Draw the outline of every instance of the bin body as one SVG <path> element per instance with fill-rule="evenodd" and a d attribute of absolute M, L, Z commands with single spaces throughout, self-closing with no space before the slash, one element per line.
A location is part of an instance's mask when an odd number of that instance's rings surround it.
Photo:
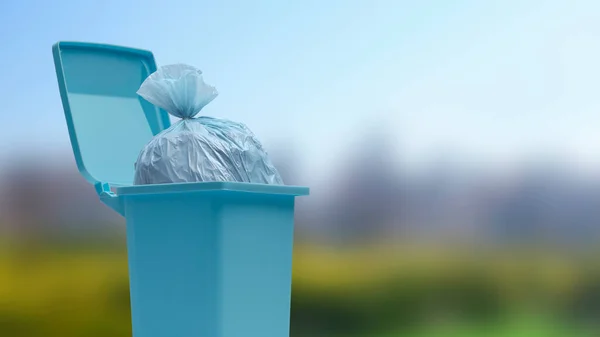
<path fill-rule="evenodd" d="M 294 211 L 294 196 L 225 190 L 212 190 L 175 193 L 151 193 L 121 196 L 126 217 L 133 333 L 133 337 L 186 337 L 190 336 L 223 337 L 257 336 L 264 337 L 289 337 Z"/>

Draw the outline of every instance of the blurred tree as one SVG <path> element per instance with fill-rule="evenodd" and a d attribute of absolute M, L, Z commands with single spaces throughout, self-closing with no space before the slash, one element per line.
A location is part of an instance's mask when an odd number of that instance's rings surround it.
<path fill-rule="evenodd" d="M 103 205 L 99 200 L 92 186 L 80 176 L 72 159 L 63 161 L 46 158 L 27 158 L 15 162 L 7 167 L 3 177 L 2 201 L 0 212 L 3 217 L 3 222 L 8 230 L 30 237 L 47 234 L 51 231 L 60 231 L 65 230 L 74 231 L 90 231 L 96 223 L 103 227 L 110 223 L 121 223 L 122 219 L 115 213 Z M 76 223 L 76 226 L 68 226 Z"/>
<path fill-rule="evenodd" d="M 340 175 L 336 183 L 336 197 L 331 203 L 331 222 L 337 225 L 338 230 L 337 234 L 343 236 L 345 240 L 367 239 L 393 232 L 393 227 L 401 225 L 397 222 L 400 216 L 400 201 L 401 189 L 399 172 L 396 164 L 398 159 L 395 149 L 387 135 L 376 130 L 360 140 L 347 161 L 339 166 Z"/>

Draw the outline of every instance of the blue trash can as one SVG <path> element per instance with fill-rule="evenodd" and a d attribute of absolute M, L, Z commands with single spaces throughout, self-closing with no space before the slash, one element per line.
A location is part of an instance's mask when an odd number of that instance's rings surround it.
<path fill-rule="evenodd" d="M 140 150 L 153 136 L 170 125 L 168 115 L 137 96 L 136 92 L 143 80 L 157 68 L 153 56 L 149 51 L 106 45 L 69 42 L 60 42 L 52 46 L 61 97 L 75 158 L 81 174 L 94 185 L 102 201 L 126 219 L 133 337 L 238 337 L 242 336 L 275 337 L 289 337 L 289 325 L 295 196 L 308 195 L 309 188 L 228 182 L 212 182 L 133 186 L 134 163 Z"/>

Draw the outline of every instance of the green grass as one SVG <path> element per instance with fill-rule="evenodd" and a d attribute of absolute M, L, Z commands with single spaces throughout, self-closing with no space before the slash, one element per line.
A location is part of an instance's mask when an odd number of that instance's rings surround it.
<path fill-rule="evenodd" d="M 588 337 L 597 336 L 597 333 L 586 332 L 583 328 L 576 329 L 565 326 L 558 326 L 550 317 L 537 317 L 524 315 L 520 317 L 515 317 L 500 324 L 490 325 L 457 324 L 453 325 L 441 326 L 420 327 L 418 330 L 410 332 L 403 331 L 384 334 L 378 337 Z"/>
<path fill-rule="evenodd" d="M 592 270 L 599 267 L 596 259 L 586 266 L 546 256 L 542 259 L 520 255 L 518 259 L 485 258 L 483 265 L 469 259 L 470 255 L 434 254 L 434 250 L 405 249 L 401 252 L 370 249 L 343 252 L 299 245 L 295 249 L 294 266 L 294 337 L 587 337 L 600 336 L 566 326 L 550 316 L 541 316 L 538 309 L 528 310 L 539 315 L 515 314 L 529 295 L 540 296 L 549 303 L 544 309 L 556 309 L 585 283 L 596 284 L 600 279 Z M 130 336 L 126 250 L 122 241 L 121 246 L 95 249 L 76 247 L 23 247 L 17 250 L 5 250 L 0 255 L 0 333 L 11 337 L 52 336 L 71 337 Z M 465 314 L 468 320 L 479 321 L 473 314 L 481 313 L 483 308 L 494 308 L 495 302 L 489 299 L 497 293 L 503 309 L 513 316 L 495 324 L 455 323 L 465 321 L 459 318 L 452 324 L 420 323 L 410 330 L 401 320 L 421 311 L 422 315 L 414 316 L 414 323 L 432 317 L 437 311 L 432 312 L 425 306 L 433 297 L 451 295 L 444 304 L 469 304 L 455 310 Z M 381 334 L 374 331 L 390 331 Z"/>

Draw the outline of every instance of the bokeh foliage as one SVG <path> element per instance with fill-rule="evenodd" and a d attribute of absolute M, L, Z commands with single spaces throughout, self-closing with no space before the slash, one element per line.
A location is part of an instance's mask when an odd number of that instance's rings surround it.
<path fill-rule="evenodd" d="M 595 319 L 600 311 L 599 267 L 593 258 L 569 258 L 565 255 L 513 250 L 510 254 L 499 252 L 475 253 L 468 250 L 427 248 L 422 245 L 412 247 L 406 244 L 337 250 L 299 244 L 295 249 L 292 312 L 292 337 L 315 336 L 450 336 L 452 330 L 460 336 L 477 335 L 498 331 L 499 336 L 534 336 L 545 331 L 541 336 L 562 332 L 575 337 L 577 329 L 594 329 Z M 41 336 L 85 337 L 130 336 L 129 301 L 126 252 L 123 242 L 103 244 L 36 243 L 5 245 L 0 256 L 0 330 L 2 336 L 24 337 Z"/>

